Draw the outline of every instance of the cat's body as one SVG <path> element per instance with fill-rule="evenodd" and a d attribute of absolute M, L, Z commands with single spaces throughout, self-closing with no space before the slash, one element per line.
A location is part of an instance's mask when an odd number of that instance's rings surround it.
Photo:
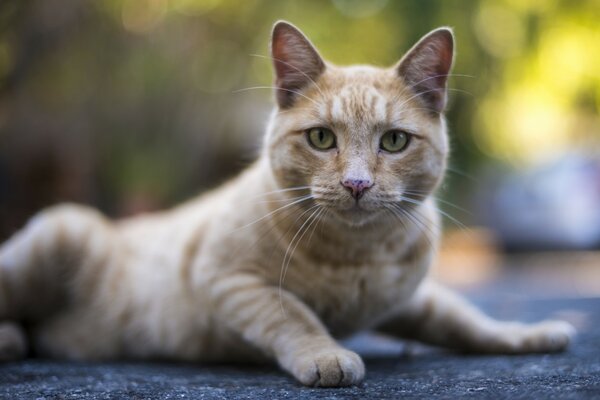
<path fill-rule="evenodd" d="M 492 321 L 446 290 L 426 280 L 427 271 L 436 250 L 439 221 L 433 200 L 427 196 L 442 179 L 448 148 L 443 116 L 446 76 L 453 57 L 450 31 L 438 30 L 423 39 L 395 69 L 382 70 L 371 67 L 340 68 L 324 64 L 307 40 L 294 28 L 282 22 L 275 27 L 273 43 L 279 108 L 273 113 L 261 157 L 240 176 L 216 190 L 170 211 L 112 223 L 91 209 L 67 205 L 42 212 L 0 249 L 0 320 L 27 321 L 35 350 L 45 355 L 72 359 L 163 358 L 203 361 L 249 360 L 272 357 L 304 384 L 330 386 L 354 384 L 362 379 L 365 370 L 359 356 L 340 347 L 334 339 L 365 329 L 377 329 L 403 337 L 414 337 L 435 344 L 484 352 L 556 351 L 566 347 L 572 329 L 565 323 L 551 322 L 530 326 Z M 0 334 L 0 348 L 8 357 L 17 353 L 14 344 Z M 393 131 L 393 140 L 380 145 L 380 133 Z M 413 150 L 407 150 L 409 133 L 398 135 L 397 124 L 410 133 Z M 396 194 L 402 191 L 419 197 L 419 201 Z M 395 150 L 398 138 L 406 139 L 405 147 Z M 405 208 L 389 205 L 390 197 Z"/>
<path fill-rule="evenodd" d="M 274 183 L 264 187 L 259 186 L 269 174 L 267 166 L 255 163 L 248 171 L 222 189 L 172 210 L 154 215 L 145 215 L 113 223 L 90 209 L 73 205 L 63 205 L 46 210 L 32 220 L 23 234 L 38 234 L 69 242 L 58 247 L 75 255 L 65 268 L 69 270 L 50 279 L 47 284 L 64 284 L 71 297 L 58 313 L 39 318 L 33 338 L 37 351 L 45 355 L 79 359 L 107 359 L 121 357 L 165 357 L 194 360 L 244 359 L 249 355 L 236 353 L 244 344 L 237 335 L 231 335 L 223 321 L 211 312 L 216 280 L 236 272 L 251 272 L 273 287 L 278 287 L 284 255 L 293 236 L 300 227 L 278 226 L 276 218 L 263 224 L 254 221 L 285 204 L 274 200 L 278 196 L 263 194 L 276 190 Z M 306 236 L 311 235 L 311 241 L 301 240 L 291 259 L 282 288 L 295 294 L 314 310 L 332 333 L 339 337 L 370 327 L 403 304 L 426 272 L 428 263 L 417 264 L 411 259 L 398 263 L 406 251 L 396 245 L 405 239 L 398 229 L 393 236 L 385 229 L 380 230 L 381 242 L 374 245 L 367 242 L 362 249 L 341 245 L 345 251 L 339 252 L 340 242 L 356 242 L 358 232 L 341 230 L 328 237 L 314 225 Z M 40 247 L 29 253 L 28 264 L 39 269 L 38 258 L 48 257 Z M 40 239 L 15 235 L 13 249 Z M 83 249 L 82 256 L 98 261 L 88 265 L 75 254 Z M 76 277 L 77 285 L 70 284 L 64 276 Z M 300 214 L 289 211 L 289 223 Z M 305 276 L 320 276 L 306 281 Z M 323 246 L 331 245 L 329 253 Z M 4 255 L 6 260 L 16 256 Z"/>

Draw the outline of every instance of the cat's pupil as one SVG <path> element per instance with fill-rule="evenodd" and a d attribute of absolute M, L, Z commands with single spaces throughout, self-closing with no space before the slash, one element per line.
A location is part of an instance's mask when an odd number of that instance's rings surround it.
<path fill-rule="evenodd" d="M 319 141 L 322 142 L 324 141 L 324 135 L 325 137 L 323 130 L 319 130 Z"/>
<path fill-rule="evenodd" d="M 398 137 L 397 133 L 393 133 L 392 136 L 392 144 L 395 145 L 396 145 L 397 139 L 397 135 Z"/>

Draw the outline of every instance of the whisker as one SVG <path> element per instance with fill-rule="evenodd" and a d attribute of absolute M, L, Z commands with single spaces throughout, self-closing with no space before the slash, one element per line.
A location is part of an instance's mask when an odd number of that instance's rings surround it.
<path fill-rule="evenodd" d="M 415 215 L 411 213 L 396 203 L 392 203 L 392 205 L 396 210 L 400 212 L 416 226 L 424 236 L 430 246 L 434 249 L 434 243 L 433 245 L 434 240 L 437 236 L 426 223 L 421 220 Z"/>
<path fill-rule="evenodd" d="M 448 213 L 442 210 L 438 207 L 434 206 L 435 210 L 442 215 L 447 218 L 460 228 L 466 231 L 468 231 L 468 227 L 461 222 L 459 221 Z M 400 199 L 407 202 L 416 205 L 420 205 L 424 203 L 422 202 L 406 196 L 400 196 Z"/>
<path fill-rule="evenodd" d="M 455 92 L 468 95 L 474 98 L 475 98 L 475 95 L 470 92 L 466 90 L 454 88 L 447 88 L 448 92 L 449 91 Z"/>
<path fill-rule="evenodd" d="M 401 224 L 406 232 L 408 232 L 408 227 L 405 223 L 405 221 L 390 208 L 390 205 L 386 204 L 384 204 L 384 209 L 393 215 Z"/>
<path fill-rule="evenodd" d="M 282 271 L 280 275 L 280 286 L 282 285 L 285 279 L 287 268 L 292 258 L 294 252 L 303 236 L 304 236 L 308 229 L 312 224 L 312 220 L 316 213 L 320 211 L 319 205 L 315 205 L 310 210 L 314 210 L 304 223 L 300 227 L 290 242 L 287 249 L 283 260 L 282 267 Z M 302 233 L 294 246 L 295 240 L 302 231 Z M 309 224 L 306 230 L 303 231 L 303 228 L 308 224 Z M 291 248 L 291 253 L 289 252 Z"/>
<path fill-rule="evenodd" d="M 431 196 L 434 200 L 437 203 L 441 203 L 447 205 L 465 213 L 470 215 L 474 215 L 471 212 L 449 201 L 439 198 L 440 197 Z M 407 194 L 415 196 L 419 196 L 414 200 L 424 201 L 428 197 L 425 193 L 421 192 L 422 193 L 414 192 L 409 190 L 405 190 L 404 189 L 403 194 Z M 411 198 L 408 196 L 403 196 L 406 197 Z"/>
<path fill-rule="evenodd" d="M 285 198 L 269 200 L 257 200 L 256 203 L 276 203 L 281 202 L 290 201 L 294 200 L 299 199 L 306 196 L 307 195 L 302 195 L 304 196 L 300 196 L 289 198 Z"/>
<path fill-rule="evenodd" d="M 244 88 L 232 91 L 232 93 L 237 93 L 258 89 L 272 89 L 285 91 L 293 93 L 298 95 L 310 101 L 316 105 L 321 107 L 321 104 L 313 99 L 297 91 L 289 89 L 281 88 L 273 86 L 256 86 L 252 87 Z"/>
<path fill-rule="evenodd" d="M 317 222 L 314 226 L 312 231 L 307 240 L 307 244 L 310 244 L 311 242 L 312 237 L 314 234 L 317 228 L 317 227 L 322 220 L 322 218 L 321 218 L 325 213 L 327 210 L 323 207 L 322 206 L 320 210 L 321 212 L 316 216 Z"/>
<path fill-rule="evenodd" d="M 327 207 L 323 207 L 325 211 L 322 216 L 321 219 L 324 220 L 328 217 L 329 217 L 330 211 Z M 323 230 L 325 226 L 325 223 L 324 223 L 322 225 L 321 223 L 320 233 L 322 237 L 324 233 Z"/>
<path fill-rule="evenodd" d="M 435 210 L 445 217 L 447 218 L 460 228 L 466 230 L 467 232 L 468 228 L 468 227 L 461 222 L 459 221 L 448 213 L 442 210 L 438 207 L 434 206 Z M 419 205 L 423 203 L 405 196 L 401 196 L 401 199 L 408 202 L 412 204 Z"/>
<path fill-rule="evenodd" d="M 309 111 L 307 112 L 314 111 L 312 108 L 308 107 L 293 107 L 293 108 L 285 110 L 277 109 L 277 115 L 280 115 L 292 112 L 305 111 Z"/>
<path fill-rule="evenodd" d="M 273 56 L 268 56 L 256 54 L 250 54 L 250 56 L 261 58 L 270 59 L 274 61 L 276 61 L 292 68 L 303 75 L 313 83 L 321 95 L 324 96 L 324 94 L 321 89 L 315 81 L 309 76 L 301 70 L 295 66 L 280 59 L 272 57 Z"/>
<path fill-rule="evenodd" d="M 273 259 L 274 253 L 282 239 L 288 235 L 288 234 L 298 222 L 301 218 L 316 207 L 316 205 L 312 205 L 314 206 L 308 208 L 301 213 L 297 217 L 293 222 L 289 224 L 288 228 L 282 233 L 279 236 L 272 246 L 272 250 L 269 255 L 268 259 Z M 293 214 L 294 214 L 294 210 L 292 209 L 288 216 L 284 217 L 286 219 Z M 272 225 L 270 231 L 276 227 Z"/>
<path fill-rule="evenodd" d="M 449 166 L 448 167 L 447 165 L 446 170 L 455 174 L 466 178 L 476 183 L 478 183 L 478 181 L 475 177 L 464 172 Z"/>
<path fill-rule="evenodd" d="M 475 77 L 471 75 L 461 74 L 438 74 L 440 75 L 431 76 L 424 79 L 408 86 L 406 88 L 411 89 L 420 84 L 429 80 L 434 79 L 441 77 L 460 77 L 475 78 Z"/>
<path fill-rule="evenodd" d="M 471 75 L 459 74 L 441 74 L 437 75 L 428 77 L 406 87 L 399 93 L 395 96 L 394 101 L 407 94 L 407 91 L 413 91 L 411 90 L 420 84 L 429 80 L 434 79 L 441 77 L 462 77 L 473 78 L 475 77 Z M 436 88 L 438 89 L 433 89 L 436 90 L 444 90 L 447 88 Z"/>
<path fill-rule="evenodd" d="M 296 214 L 296 210 L 289 208 L 280 212 L 282 216 L 279 220 L 272 224 L 268 225 L 263 229 L 261 228 L 257 238 L 248 246 L 244 248 L 248 251 L 255 246 L 270 233 L 281 224 L 285 222 L 292 216 Z M 237 246 L 239 247 L 235 250 L 235 254 L 239 254 L 239 251 L 241 251 L 242 246 Z M 293 222 L 295 223 L 305 213 L 303 213 Z M 275 243 L 278 244 L 279 240 Z"/>
<path fill-rule="evenodd" d="M 448 213 L 438 208 L 437 207 L 437 212 L 438 212 L 451 221 L 457 226 L 467 232 L 469 231 L 469 228 L 464 224 L 452 216 Z"/>
<path fill-rule="evenodd" d="M 268 192 L 264 192 L 257 195 L 250 197 L 253 198 L 258 197 L 262 197 L 271 194 L 282 193 L 291 191 L 295 191 L 309 189 L 312 187 L 307 185 L 308 186 L 300 186 L 285 188 L 272 191 Z"/>
<path fill-rule="evenodd" d="M 425 238 L 431 248 L 433 248 L 433 239 L 429 235 L 428 231 L 421 221 L 417 219 L 405 210 L 397 205 L 392 208 L 396 210 L 394 212 L 397 216 L 398 220 L 402 222 L 406 219 L 411 222 L 414 226 Z M 406 226 L 406 230 L 408 233 L 408 225 L 404 225 Z M 402 215 L 398 215 L 399 212 Z"/>
<path fill-rule="evenodd" d="M 420 92 L 414 94 L 397 106 L 399 108 L 403 106 L 407 103 L 413 99 L 418 97 L 424 94 L 437 91 L 446 90 L 443 88 L 436 88 L 428 90 L 427 90 Z"/>
<path fill-rule="evenodd" d="M 276 209 L 276 210 L 272 211 L 265 215 L 241 227 L 235 229 L 230 232 L 227 233 L 229 234 L 235 232 L 248 227 L 265 219 L 282 210 L 302 202 L 313 198 L 313 196 L 312 195 L 308 195 L 301 198 L 283 206 Z"/>
<path fill-rule="evenodd" d="M 400 201 L 405 201 L 412 204 L 417 205 L 422 205 L 423 203 L 423 202 L 415 200 L 411 198 L 404 196 L 400 196 Z"/>
<path fill-rule="evenodd" d="M 314 210 L 304 222 L 300 227 L 290 242 L 286 250 L 282 264 L 280 275 L 278 291 L 279 291 L 279 297 L 281 310 L 285 318 L 286 315 L 285 310 L 283 306 L 283 285 L 289 264 L 298 245 L 312 224 L 312 222 L 309 224 L 306 230 L 302 230 L 310 221 L 315 222 L 313 218 L 318 211 L 319 213 L 319 204 L 313 206 L 310 210 Z M 294 245 L 295 240 L 302 231 L 302 233 L 298 240 Z M 288 254 L 290 255 L 288 259 Z M 294 247 L 292 248 L 292 244 Z M 290 249 L 292 249 L 290 253 Z"/>

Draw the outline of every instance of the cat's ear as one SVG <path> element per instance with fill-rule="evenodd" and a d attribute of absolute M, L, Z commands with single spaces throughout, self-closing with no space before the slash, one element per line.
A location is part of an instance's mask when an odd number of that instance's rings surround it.
<path fill-rule="evenodd" d="M 447 79 L 453 63 L 454 47 L 454 38 L 451 28 L 443 27 L 435 30 L 424 36 L 400 61 L 396 68 L 398 74 L 425 103 L 433 111 L 440 113 L 445 109 L 447 94 Z"/>
<path fill-rule="evenodd" d="M 284 21 L 279 21 L 274 26 L 272 34 L 271 49 L 275 72 L 276 98 L 280 108 L 288 108 L 293 104 L 298 92 L 315 81 L 325 68 L 325 64 L 315 48 L 302 32 L 291 24 Z"/>

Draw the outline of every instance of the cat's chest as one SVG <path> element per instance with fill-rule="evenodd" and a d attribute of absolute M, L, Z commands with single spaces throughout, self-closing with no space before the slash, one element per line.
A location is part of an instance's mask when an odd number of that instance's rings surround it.
<path fill-rule="evenodd" d="M 415 265 L 370 265 L 346 267 L 341 268 L 324 265 L 316 265 L 293 278 L 301 280 L 291 289 L 313 309 L 333 334 L 344 335 L 372 326 L 402 306 L 410 297 L 423 277 L 425 271 Z"/>

